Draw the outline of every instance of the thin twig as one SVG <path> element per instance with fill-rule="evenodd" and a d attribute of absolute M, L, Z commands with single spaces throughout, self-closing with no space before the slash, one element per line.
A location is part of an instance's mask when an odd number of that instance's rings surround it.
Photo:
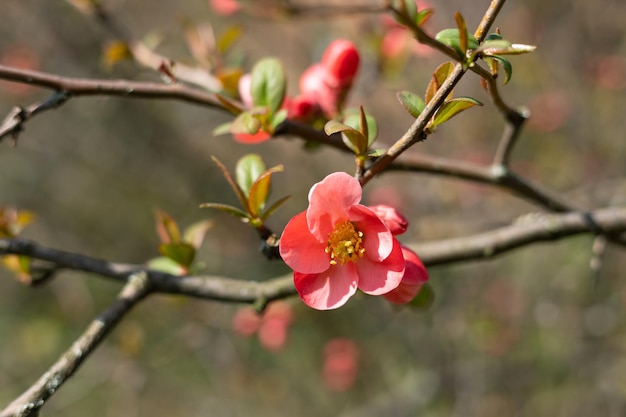
<path fill-rule="evenodd" d="M 145 274 L 137 274 L 131 276 L 115 301 L 101 314 L 94 320 L 90 324 L 84 332 L 60 358 L 26 391 L 0 412 L 0 417 L 28 417 L 37 416 L 40 410 L 48 399 L 75 373 L 80 366 L 98 346 L 101 342 L 130 310 L 150 292 L 150 283 Z"/>
<path fill-rule="evenodd" d="M 7 135 L 17 136 L 21 131 L 25 122 L 35 115 L 46 110 L 54 109 L 65 103 L 69 98 L 77 96 L 120 96 L 129 98 L 172 99 L 226 111 L 223 105 L 214 95 L 178 83 L 168 84 L 119 80 L 85 79 L 59 76 L 44 72 L 22 69 L 0 65 L 0 79 L 20 82 L 54 90 L 57 92 L 41 102 L 36 103 L 26 108 L 16 107 L 9 113 L 0 126 L 0 141 Z"/>

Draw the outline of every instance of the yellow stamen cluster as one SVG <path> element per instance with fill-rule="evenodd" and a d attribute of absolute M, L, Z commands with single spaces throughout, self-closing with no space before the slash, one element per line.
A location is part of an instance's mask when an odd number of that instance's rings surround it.
<path fill-rule="evenodd" d="M 364 255 L 366 249 L 362 246 L 363 242 L 363 233 L 357 229 L 351 222 L 346 221 L 337 225 L 334 230 L 328 236 L 327 246 L 324 251 L 331 256 L 330 264 L 335 265 L 339 262 L 342 266 L 347 262 L 355 262 Z"/>

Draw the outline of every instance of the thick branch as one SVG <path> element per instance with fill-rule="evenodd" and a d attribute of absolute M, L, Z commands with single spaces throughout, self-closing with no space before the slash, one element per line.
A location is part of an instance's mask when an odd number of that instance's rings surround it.
<path fill-rule="evenodd" d="M 185 295 L 190 297 L 235 302 L 261 303 L 294 295 L 295 290 L 290 276 L 284 276 L 263 282 L 239 280 L 215 276 L 193 276 L 181 277 L 155 271 L 147 271 L 145 266 L 113 263 L 83 255 L 48 248 L 27 240 L 15 238 L 13 239 L 0 239 L 0 254 L 18 254 L 54 263 L 58 267 L 94 273 L 106 277 L 121 281 L 125 280 L 134 273 L 146 271 L 153 292 Z M 426 266 L 431 266 L 475 259 L 487 259 L 501 253 L 538 242 L 559 239 L 574 235 L 585 233 L 615 236 L 626 231 L 626 207 L 616 207 L 596 210 L 588 213 L 573 212 L 561 214 L 528 216 L 512 225 L 474 236 L 421 244 L 416 247 Z"/>
<path fill-rule="evenodd" d="M 137 274 L 131 276 L 114 303 L 101 314 L 89 325 L 85 331 L 45 374 L 26 391 L 9 405 L 0 413 L 0 417 L 24 417 L 37 416 L 40 410 L 48 399 L 73 375 L 80 366 L 96 348 L 104 338 L 131 309 L 150 292 L 150 282 L 145 274 Z M 84 266 L 91 262 L 84 262 Z"/>

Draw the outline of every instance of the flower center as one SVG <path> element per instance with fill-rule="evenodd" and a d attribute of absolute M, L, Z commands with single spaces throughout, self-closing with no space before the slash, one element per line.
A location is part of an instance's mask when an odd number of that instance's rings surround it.
<path fill-rule="evenodd" d="M 331 256 L 330 265 L 335 265 L 339 262 L 342 266 L 347 262 L 355 262 L 364 255 L 366 249 L 362 246 L 363 242 L 363 232 L 359 231 L 351 222 L 346 221 L 337 225 L 333 232 L 329 233 L 328 237 L 327 246 L 324 251 Z"/>

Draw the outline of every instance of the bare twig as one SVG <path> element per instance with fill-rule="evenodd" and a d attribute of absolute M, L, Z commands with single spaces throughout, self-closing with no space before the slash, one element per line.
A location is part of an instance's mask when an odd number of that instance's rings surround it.
<path fill-rule="evenodd" d="M 131 34 L 130 31 L 119 22 L 106 10 L 101 2 L 92 2 L 92 12 L 98 19 L 113 35 L 117 37 L 125 43 L 136 61 L 143 66 L 150 68 L 160 73 L 164 68 L 177 80 L 198 86 L 210 91 L 215 92 L 221 91 L 223 87 L 221 81 L 204 68 L 190 66 L 161 55 L 151 49 Z"/>
<path fill-rule="evenodd" d="M 72 345 L 52 366 L 47 372 L 26 391 L 0 412 L 0 417 L 27 417 L 36 416 L 45 403 L 76 371 L 121 319 L 140 301 L 150 292 L 150 283 L 145 274 L 136 274 L 131 276 L 115 301 L 87 327 L 85 331 Z"/>
<path fill-rule="evenodd" d="M 535 214 L 522 217 L 513 225 L 485 233 L 468 237 L 452 239 L 418 245 L 414 247 L 429 266 L 472 260 L 491 258 L 499 254 L 533 243 L 556 240 L 568 236 L 584 233 L 602 233 L 616 235 L 626 231 L 626 208 L 608 208 L 586 213 L 573 212 L 555 215 Z"/>
<path fill-rule="evenodd" d="M 226 111 L 224 107 L 214 95 L 180 84 L 166 84 L 147 82 L 136 82 L 124 80 L 107 80 L 64 77 L 43 72 L 16 68 L 0 65 L 0 78 L 56 90 L 55 94 L 43 101 L 24 108 L 17 107 L 13 109 L 0 125 L 0 141 L 9 134 L 15 137 L 23 128 L 23 124 L 33 116 L 45 110 L 53 109 L 63 104 L 71 97 L 100 95 L 119 96 L 130 98 L 173 99 Z"/>

